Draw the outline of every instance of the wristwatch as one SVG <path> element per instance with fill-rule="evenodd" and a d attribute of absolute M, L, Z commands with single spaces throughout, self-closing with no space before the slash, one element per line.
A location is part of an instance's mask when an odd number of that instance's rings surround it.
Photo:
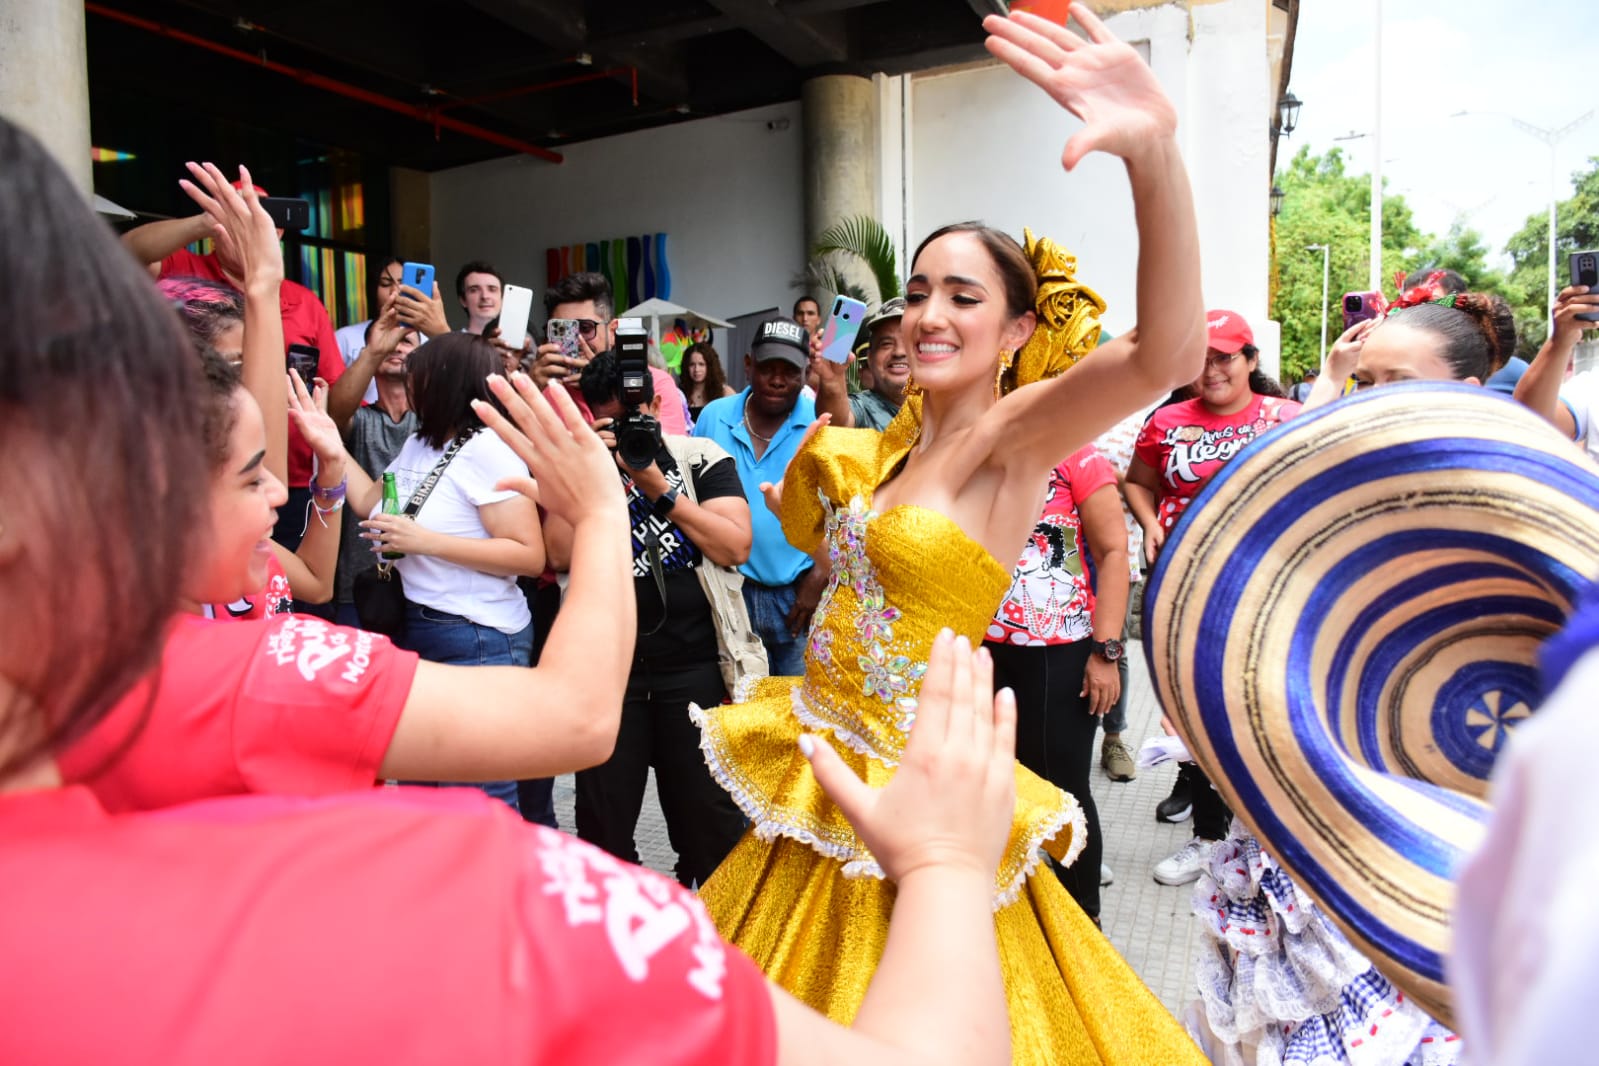
<path fill-rule="evenodd" d="M 675 507 L 679 494 L 675 488 L 668 488 L 666 492 L 655 500 L 653 506 L 653 512 L 660 517 L 667 517 Z"/>
<path fill-rule="evenodd" d="M 1115 639 L 1100 641 L 1090 639 L 1091 651 L 1107 661 L 1114 663 L 1122 659 L 1125 653 L 1124 643 L 1120 640 Z"/>

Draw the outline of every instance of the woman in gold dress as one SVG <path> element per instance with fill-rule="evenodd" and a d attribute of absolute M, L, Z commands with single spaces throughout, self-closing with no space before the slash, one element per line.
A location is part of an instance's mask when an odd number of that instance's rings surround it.
<path fill-rule="evenodd" d="M 1098 338 L 1098 298 L 1075 284 L 1071 258 L 1029 235 L 1029 249 L 987 227 L 967 223 L 935 232 L 916 252 L 901 331 L 914 368 L 912 394 L 887 432 L 821 428 L 799 451 L 782 484 L 767 495 L 791 542 L 807 552 L 825 548 L 833 571 L 810 629 L 805 678 L 764 678 L 732 705 L 695 711 L 708 764 L 753 824 L 701 893 L 718 927 L 782 987 L 842 1023 L 854 1018 L 884 944 L 896 893 L 872 855 L 820 788 L 796 743 L 803 733 L 825 736 L 864 781 L 879 786 L 891 778 L 915 718 L 917 695 L 932 639 L 946 625 L 978 644 L 1039 511 L 1052 467 L 1124 417 L 1199 375 L 1206 345 L 1196 228 L 1188 182 L 1175 139 L 1176 116 L 1144 61 L 1079 3 L 1071 9 L 1089 39 L 1027 14 L 985 19 L 988 49 L 1085 122 L 1062 153 L 1067 171 L 1092 150 L 1123 158 L 1132 187 L 1139 229 L 1138 326 L 1061 375 Z M 1195 1046 L 1051 875 L 1036 877 L 1040 848 L 1068 862 L 1082 846 L 1082 815 L 1072 797 L 1017 766 L 1018 799 L 1010 839 L 994 885 L 995 926 L 1007 990 L 1016 1063 L 1202 1063 Z"/>

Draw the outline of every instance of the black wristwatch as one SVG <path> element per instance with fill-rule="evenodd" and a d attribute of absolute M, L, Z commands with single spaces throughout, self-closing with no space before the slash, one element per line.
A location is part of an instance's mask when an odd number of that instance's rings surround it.
<path fill-rule="evenodd" d="M 653 512 L 660 517 L 667 517 L 675 507 L 679 494 L 675 488 L 668 488 L 666 492 L 656 499 L 653 504 Z"/>
<path fill-rule="evenodd" d="M 1124 643 L 1120 640 L 1116 639 L 1100 641 L 1090 639 L 1091 651 L 1107 661 L 1114 663 L 1122 659 L 1125 653 Z"/>

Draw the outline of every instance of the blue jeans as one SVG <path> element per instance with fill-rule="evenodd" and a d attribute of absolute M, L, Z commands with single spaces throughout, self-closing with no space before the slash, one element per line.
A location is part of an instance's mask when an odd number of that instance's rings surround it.
<path fill-rule="evenodd" d="M 1113 706 L 1101 719 L 1102 727 L 1107 734 L 1120 734 L 1128 728 L 1126 710 L 1128 691 L 1128 670 L 1127 659 L 1124 655 L 1117 663 L 1120 686 L 1120 694 Z"/>
<path fill-rule="evenodd" d="M 494 628 L 476 624 L 463 617 L 408 602 L 406 610 L 406 628 L 395 643 L 431 662 L 455 665 L 529 665 L 532 642 L 532 624 L 513 634 L 507 635 Z M 438 782 L 442 787 L 476 787 L 519 811 L 517 781 L 512 780 L 470 783 Z"/>
<path fill-rule="evenodd" d="M 765 586 L 746 579 L 743 592 L 753 629 L 762 641 L 768 657 L 770 675 L 776 677 L 799 677 L 804 675 L 804 653 L 807 637 L 803 633 L 797 638 L 790 635 L 787 618 L 796 601 L 796 584 L 777 587 Z"/>

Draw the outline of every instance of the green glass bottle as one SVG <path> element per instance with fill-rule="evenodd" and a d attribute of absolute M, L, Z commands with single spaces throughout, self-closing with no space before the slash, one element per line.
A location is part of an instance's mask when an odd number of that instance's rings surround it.
<path fill-rule="evenodd" d="M 399 499 L 395 475 L 391 472 L 384 472 L 382 483 L 382 496 L 381 513 L 388 515 L 398 515 L 402 513 L 402 509 Z M 403 558 L 405 553 L 399 552 L 385 551 L 380 553 L 382 559 L 391 561 Z"/>

